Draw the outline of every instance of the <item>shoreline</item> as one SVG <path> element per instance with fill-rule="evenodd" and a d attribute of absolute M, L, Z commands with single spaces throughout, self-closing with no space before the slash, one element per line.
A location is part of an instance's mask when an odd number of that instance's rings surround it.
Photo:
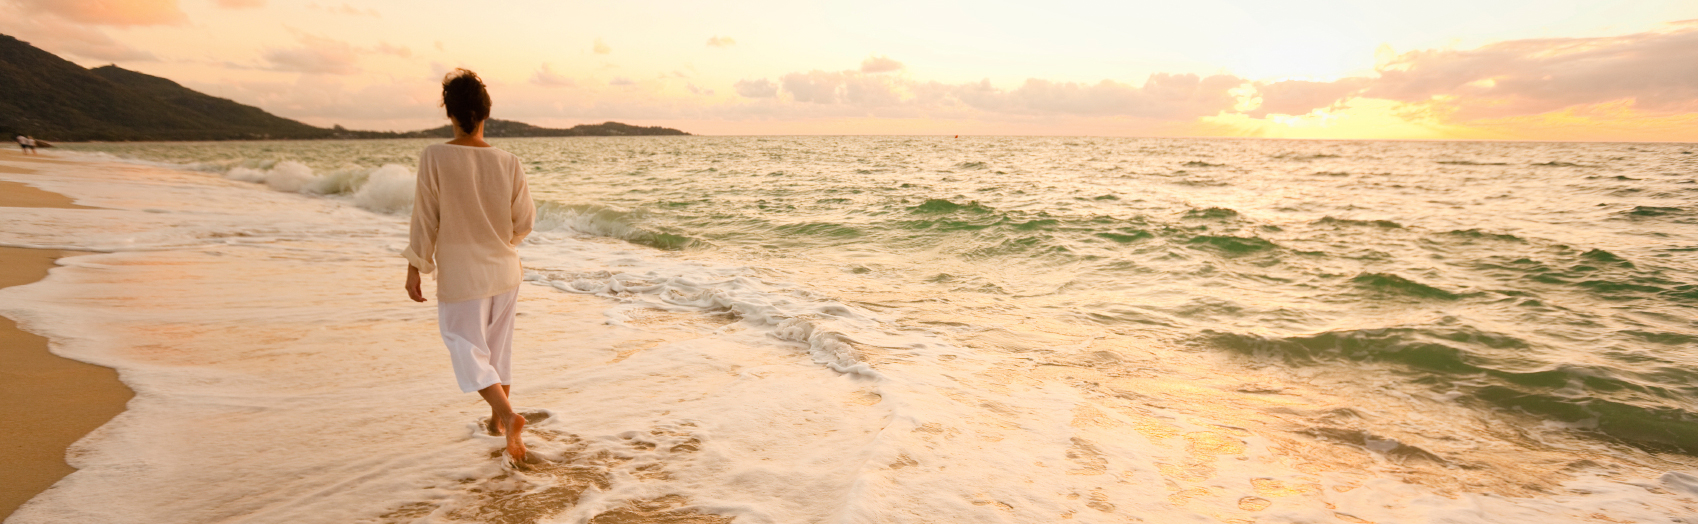
<path fill-rule="evenodd" d="M 0 439 L 6 443 L 0 454 L 9 470 L 0 483 L 0 520 L 9 516 L 28 501 L 76 470 L 66 462 L 68 447 L 124 411 L 134 392 L 121 382 L 115 369 L 61 357 L 50 352 L 51 340 L 20 328 L 14 319 L 0 315 L 0 347 L 4 347 L 7 365 L 0 372 L 0 395 L 9 400 L 0 404 Z M 0 247 L 0 288 L 30 284 L 44 279 L 60 258 L 91 253 L 81 251 Z M 0 208 L 99 209 L 74 204 L 69 197 L 17 182 L 0 181 Z M 33 174 L 26 169 L 0 165 L 0 172 L 11 174 Z M 7 161 L 35 161 L 13 152 L 0 156 Z M 41 423 L 48 416 L 54 417 L 51 423 Z"/>
<path fill-rule="evenodd" d="M 260 522 L 585 521 L 807 522 L 847 518 L 890 520 L 931 511 L 950 521 L 1135 518 L 1156 520 L 1239 519 L 1501 522 L 1567 522 L 1592 512 L 1645 521 L 1692 512 L 1698 481 L 1680 461 L 1586 467 L 1571 450 L 1490 447 L 1473 454 L 1398 426 L 1335 422 L 1330 413 L 1411 413 L 1430 421 L 1472 420 L 1462 407 L 1411 408 L 1423 398 L 1339 394 L 1129 337 L 1092 336 L 1054 322 L 961 323 L 974 331 L 957 338 L 897 324 L 905 317 L 857 308 L 805 284 L 807 268 L 726 265 L 573 232 L 541 231 L 525 247 L 529 291 L 519 294 L 515 390 L 518 408 L 543 415 L 527 426 L 527 445 L 545 461 L 520 474 L 500 459 L 505 442 L 480 430 L 487 408 L 449 383 L 433 306 L 404 300 L 395 269 L 407 222 L 396 213 L 371 212 L 354 198 L 281 191 L 248 178 L 111 162 L 68 162 L 44 159 L 0 164 L 8 180 L 63 193 L 100 211 L 5 208 L 4 245 L 103 252 L 71 261 L 41 285 L 0 290 L 0 308 L 45 335 L 60 354 L 115 368 L 138 393 L 119 416 L 72 444 L 64 459 L 80 468 L 13 512 L 7 523 L 242 521 Z M 1014 355 L 996 350 L 1013 336 L 1043 337 L 1044 344 Z M 1481 465 L 1471 474 L 1422 457 Z M 185 432 L 183 421 L 219 421 Z"/>
<path fill-rule="evenodd" d="M 488 410 L 481 399 L 456 388 L 435 322 L 436 304 L 407 301 L 395 273 L 405 263 L 392 246 L 405 239 L 405 219 L 360 208 L 342 199 L 311 197 L 201 173 L 111 163 L 71 161 L 1 178 L 63 193 L 101 210 L 0 208 L 10 224 L 0 242 L 39 256 L 45 248 L 102 252 L 67 264 L 41 285 L 0 290 L 0 307 L 34 331 L 53 336 L 52 347 L 66 355 L 114 367 L 137 393 L 117 417 L 73 443 L 64 459 L 79 468 L 9 513 L 7 524 L 74 522 L 168 522 L 238 520 L 260 522 L 407 522 L 428 515 L 459 521 L 529 521 L 567 511 L 647 523 L 651 512 L 704 523 L 730 520 L 693 506 L 686 495 L 650 500 L 656 465 L 687 472 L 706 434 L 694 427 L 729 427 L 742 397 L 710 394 L 739 379 L 736 369 L 794 363 L 810 373 L 748 383 L 770 400 L 835 373 L 798 360 L 792 349 L 753 331 L 730 334 L 731 340 L 702 340 L 712 322 L 689 314 L 664 316 L 661 324 L 620 325 L 608 316 L 608 298 L 561 292 L 529 282 L 517 305 L 526 326 L 515 333 L 514 346 L 527 349 L 513 380 L 520 410 L 541 414 L 526 425 L 526 445 L 552 465 L 526 483 L 553 486 L 521 500 L 509 500 L 513 468 L 495 455 L 506 443 L 478 429 Z M 813 411 L 828 411 L 860 384 L 826 380 Z M 611 453 L 654 455 L 635 463 L 596 460 Z M 595 250 L 602 259 L 627 259 L 631 252 Z M 184 421 L 215 421 L 191 431 L 182 431 Z M 605 407 L 586 411 L 556 409 L 584 404 Z M 0 161 L 10 171 L 36 165 Z M 685 380 L 685 391 L 656 386 Z"/>

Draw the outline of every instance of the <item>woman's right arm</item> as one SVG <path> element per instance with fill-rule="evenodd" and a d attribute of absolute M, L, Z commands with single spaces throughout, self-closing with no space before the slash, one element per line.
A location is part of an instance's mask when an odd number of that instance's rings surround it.
<path fill-rule="evenodd" d="M 434 256 L 440 225 L 439 196 L 434 163 L 428 154 L 421 153 L 409 233 L 409 245 L 402 254 L 410 262 L 409 277 L 409 295 L 413 294 L 411 282 L 415 281 L 419 273 L 431 273 L 435 271 Z M 421 302 L 423 297 L 419 295 L 412 298 Z"/>
<path fill-rule="evenodd" d="M 525 172 L 522 165 L 517 165 L 513 196 L 511 203 L 513 230 L 510 245 L 516 247 L 533 231 L 536 212 L 535 205 L 529 193 Z"/>
<path fill-rule="evenodd" d="M 423 294 L 420 274 L 417 267 L 409 264 L 406 282 L 404 286 L 409 295 L 409 298 L 416 302 L 425 302 L 426 300 Z"/>

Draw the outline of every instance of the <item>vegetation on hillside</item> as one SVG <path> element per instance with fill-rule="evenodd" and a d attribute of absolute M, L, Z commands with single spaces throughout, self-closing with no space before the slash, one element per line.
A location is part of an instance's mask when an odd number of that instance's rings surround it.
<path fill-rule="evenodd" d="M 271 114 L 261 109 L 194 91 L 170 80 L 109 65 L 89 70 L 5 34 L 0 36 L 0 134 L 7 139 L 20 133 L 50 141 L 140 141 L 374 138 L 452 138 L 449 126 L 408 132 L 346 130 L 338 126 L 326 129 Z M 486 124 L 486 137 L 630 136 L 689 135 L 683 131 L 660 127 L 642 127 L 613 122 L 562 129 L 543 128 L 513 121 L 491 120 Z"/>
<path fill-rule="evenodd" d="M 511 137 L 561 137 L 584 136 L 686 136 L 690 134 L 679 130 L 657 126 L 642 127 L 615 122 L 579 125 L 566 129 L 543 128 L 520 122 L 495 119 L 486 120 L 484 133 L 486 137 L 500 138 Z M 413 138 L 451 138 L 454 132 L 448 124 L 437 128 L 399 133 L 387 133 L 388 137 Z M 348 133 L 372 134 L 384 134 L 385 132 L 360 131 Z M 365 138 L 375 138 L 378 136 L 361 136 Z"/>

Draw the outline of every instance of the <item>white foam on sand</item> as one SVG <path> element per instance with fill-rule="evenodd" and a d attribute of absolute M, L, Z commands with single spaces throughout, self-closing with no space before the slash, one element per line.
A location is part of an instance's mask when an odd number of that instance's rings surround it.
<path fill-rule="evenodd" d="M 24 506 L 7 522 L 587 522 L 598 515 L 620 515 L 635 523 L 694 513 L 753 523 L 844 522 L 1211 522 L 1237 518 L 1265 522 L 1584 522 L 1597 513 L 1619 520 L 1680 522 L 1694 513 L 1692 476 L 1680 472 L 1633 480 L 1580 473 L 1546 495 L 1517 498 L 1437 490 L 1401 480 L 1396 441 L 1369 438 L 1364 445 L 1304 448 L 1352 455 L 1356 468 L 1323 468 L 1288 448 L 1293 444 L 1174 404 L 1153 389 L 1183 390 L 1183 379 L 1106 374 L 1088 365 L 1024 367 L 780 278 L 782 271 L 709 262 L 566 230 L 540 232 L 520 250 L 530 270 L 520 296 L 514 398 L 534 419 L 526 439 L 541 462 L 521 471 L 499 459 L 502 439 L 481 434 L 476 424 L 488 412 L 477 396 L 458 393 L 434 326 L 435 303 L 413 304 L 402 291 L 405 216 L 367 211 L 391 199 L 360 195 L 381 182 L 391 196 L 410 183 L 410 172 L 378 169 L 355 195 L 325 198 L 298 193 L 316 182 L 276 165 L 230 178 L 147 166 L 83 163 L 0 178 L 30 182 L 106 210 L 4 209 L 0 245 L 110 251 L 66 259 L 41 283 L 0 290 L 0 312 L 51 338 L 60 355 L 115 368 L 137 394 L 124 413 L 73 446 L 69 459 L 78 470 Z M 1140 359 L 1176 357 L 1144 348 L 1085 346 L 1055 350 L 1135 370 Z"/>

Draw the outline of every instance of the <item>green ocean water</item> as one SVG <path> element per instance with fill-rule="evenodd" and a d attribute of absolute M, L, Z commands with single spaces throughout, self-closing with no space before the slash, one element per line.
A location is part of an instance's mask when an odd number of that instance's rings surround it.
<path fill-rule="evenodd" d="M 905 323 L 1018 359 L 1044 360 L 1054 340 L 1015 325 L 1060 326 L 1050 330 L 1140 340 L 1179 354 L 1208 356 L 1229 366 L 1207 372 L 1271 371 L 1295 383 L 1317 376 L 1361 377 L 1343 386 L 1345 396 L 1425 395 L 1483 417 L 1547 424 L 1582 442 L 1652 454 L 1698 455 L 1698 144 L 1321 141 L 1007 137 L 679 137 L 493 140 L 524 159 L 544 228 L 627 241 L 675 256 L 769 268 L 817 293 L 903 319 Z M 227 175 L 240 168 L 262 175 L 295 162 L 323 181 L 318 192 L 353 194 L 380 165 L 412 166 L 427 139 L 386 141 L 73 144 L 66 148 Z M 1402 415 L 1354 414 L 1344 423 L 1329 414 L 1298 413 L 1300 430 L 1348 439 Z M 1444 431 L 1535 449 L 1564 449 L 1575 444 L 1497 435 L 1459 419 Z M 1466 463 L 1465 451 L 1433 452 Z"/>

